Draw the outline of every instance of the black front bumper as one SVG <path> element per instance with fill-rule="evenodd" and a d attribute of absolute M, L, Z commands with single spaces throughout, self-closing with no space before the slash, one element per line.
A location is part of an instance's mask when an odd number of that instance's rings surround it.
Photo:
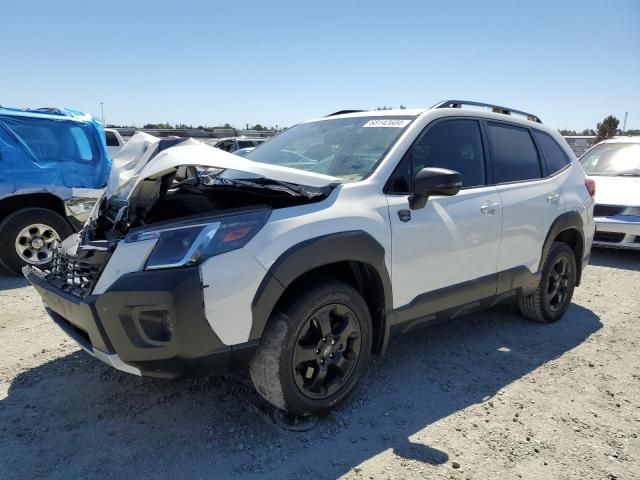
<path fill-rule="evenodd" d="M 203 289 L 197 267 L 179 269 L 137 272 L 123 275 L 103 294 L 80 298 L 66 292 L 49 283 L 39 271 L 32 269 L 27 273 L 27 278 L 42 297 L 51 318 L 84 349 L 101 359 L 110 356 L 146 376 L 173 378 L 185 375 L 220 374 L 245 368 L 256 347 L 257 342 L 231 346 L 224 345 L 207 322 L 204 311 Z"/>

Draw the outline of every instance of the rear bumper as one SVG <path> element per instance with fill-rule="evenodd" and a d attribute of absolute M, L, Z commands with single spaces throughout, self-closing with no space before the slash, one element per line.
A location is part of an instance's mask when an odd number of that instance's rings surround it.
<path fill-rule="evenodd" d="M 122 276 L 103 294 L 78 298 L 48 283 L 40 271 L 33 268 L 25 268 L 25 275 L 42 297 L 48 314 L 61 329 L 91 355 L 119 370 L 138 375 L 171 378 L 187 375 L 220 374 L 245 367 L 258 344 L 251 343 L 231 346 L 224 345 L 211 328 L 205 317 L 199 269 L 193 267 L 181 269 L 130 273 Z"/>
<path fill-rule="evenodd" d="M 640 250 L 640 217 L 632 216 L 617 216 L 613 217 L 595 217 L 596 227 L 596 232 L 593 244 L 597 246 L 615 248 L 636 249 Z"/>

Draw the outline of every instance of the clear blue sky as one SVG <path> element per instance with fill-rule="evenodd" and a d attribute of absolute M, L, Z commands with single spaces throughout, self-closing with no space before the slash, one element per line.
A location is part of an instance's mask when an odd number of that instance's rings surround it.
<path fill-rule="evenodd" d="M 0 104 L 25 107 L 64 106 L 99 114 L 102 100 L 107 123 L 142 125 L 146 121 L 212 125 L 229 122 L 241 128 L 246 122 L 283 126 L 345 108 L 374 108 L 381 105 L 423 107 L 445 98 L 475 99 L 518 108 L 538 114 L 545 123 L 558 128 L 589 129 L 610 113 L 621 119 L 629 110 L 628 128 L 640 128 L 640 0 L 560 1 L 426 1 L 240 1 L 50 1 L 3 0 L 0 12 Z"/>

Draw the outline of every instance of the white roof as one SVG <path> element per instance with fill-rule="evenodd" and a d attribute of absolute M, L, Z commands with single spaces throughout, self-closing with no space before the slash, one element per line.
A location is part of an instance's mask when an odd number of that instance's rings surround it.
<path fill-rule="evenodd" d="M 605 140 L 599 143 L 640 143 L 640 136 L 617 136 L 610 139 Z"/>

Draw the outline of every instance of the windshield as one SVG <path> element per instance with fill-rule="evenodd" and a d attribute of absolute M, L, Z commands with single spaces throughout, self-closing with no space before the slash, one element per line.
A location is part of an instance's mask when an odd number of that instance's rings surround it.
<path fill-rule="evenodd" d="M 367 176 L 408 125 L 414 120 L 415 116 L 403 116 L 387 117 L 373 116 L 322 120 L 301 124 L 293 127 L 264 143 L 246 156 L 250 160 L 339 177 L 347 181 L 357 181 Z"/>
<path fill-rule="evenodd" d="M 580 162 L 588 175 L 605 176 L 640 176 L 640 144 L 634 143 L 603 143 L 593 148 L 580 158 Z"/>

